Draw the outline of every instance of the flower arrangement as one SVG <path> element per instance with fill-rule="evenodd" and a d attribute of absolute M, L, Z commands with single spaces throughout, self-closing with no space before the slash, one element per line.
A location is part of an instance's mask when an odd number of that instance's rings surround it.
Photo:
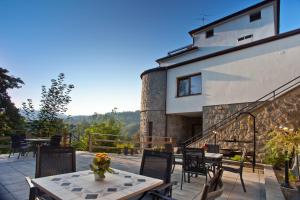
<path fill-rule="evenodd" d="M 95 180 L 103 180 L 105 177 L 105 173 L 107 172 L 112 173 L 113 171 L 110 167 L 111 159 L 108 155 L 107 153 L 97 153 L 94 159 L 93 160 L 92 164 L 90 164 L 90 167 L 92 171 L 93 171 L 95 176 Z"/>

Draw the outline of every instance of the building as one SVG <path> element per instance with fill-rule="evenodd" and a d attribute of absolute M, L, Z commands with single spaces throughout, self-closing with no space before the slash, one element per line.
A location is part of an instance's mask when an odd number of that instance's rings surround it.
<path fill-rule="evenodd" d="M 182 142 L 195 135 L 199 134 L 222 119 L 246 105 L 256 100 L 290 80 L 300 75 L 300 29 L 284 33 L 279 33 L 280 0 L 266 0 L 257 4 L 189 32 L 192 39 L 192 44 L 182 48 L 169 52 L 167 56 L 157 60 L 159 66 L 145 71 L 141 74 L 142 84 L 141 114 L 140 131 L 141 135 L 149 135 L 168 136 L 176 138 L 177 142 Z"/>

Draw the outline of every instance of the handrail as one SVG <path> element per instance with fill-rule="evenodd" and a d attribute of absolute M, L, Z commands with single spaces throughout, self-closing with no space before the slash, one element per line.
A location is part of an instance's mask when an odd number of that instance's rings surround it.
<path fill-rule="evenodd" d="M 297 76 L 297 77 L 291 80 L 272 91 L 261 97 L 257 100 L 251 103 L 225 118 L 206 129 L 201 133 L 194 136 L 190 138 L 183 143 L 184 146 L 187 146 L 201 139 L 201 140 L 213 135 L 214 133 L 216 137 L 217 132 L 214 132 L 221 127 L 226 125 L 234 120 L 239 117 L 239 115 L 243 112 L 250 112 L 258 107 L 263 105 L 270 100 L 274 100 L 276 98 L 281 94 L 291 89 L 296 87 L 300 82 L 300 76 Z"/>

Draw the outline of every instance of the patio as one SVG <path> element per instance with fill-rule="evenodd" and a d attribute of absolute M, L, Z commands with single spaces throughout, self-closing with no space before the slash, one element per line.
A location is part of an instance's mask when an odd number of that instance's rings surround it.
<path fill-rule="evenodd" d="M 29 189 L 24 177 L 27 176 L 34 177 L 35 169 L 35 159 L 31 155 L 17 159 L 17 154 L 8 159 L 7 155 L 2 154 L 0 157 L 0 200 L 28 200 Z M 250 168 L 245 168 L 244 173 L 244 180 L 246 185 L 247 191 L 246 193 L 243 192 L 238 175 L 227 172 L 224 172 L 223 178 L 224 186 L 224 193 L 220 199 L 253 199 L 260 200 L 265 199 L 264 178 L 263 170 L 258 170 L 253 174 Z M 189 199 L 196 199 L 200 192 L 205 181 L 204 177 L 200 177 L 196 178 L 192 178 L 190 183 L 184 183 L 183 190 L 180 190 L 180 184 L 176 185 L 173 191 L 173 197 L 179 200 L 182 199 L 186 200 Z M 113 154 L 111 154 L 112 160 L 112 167 L 118 169 L 134 173 L 138 173 L 139 171 L 141 160 L 140 156 L 128 156 Z M 76 158 L 77 166 L 76 165 L 77 171 L 85 170 L 89 169 L 89 165 L 93 154 L 88 152 L 77 152 Z M 176 181 L 180 183 L 181 173 L 181 167 L 177 166 L 172 176 L 172 181 Z"/>

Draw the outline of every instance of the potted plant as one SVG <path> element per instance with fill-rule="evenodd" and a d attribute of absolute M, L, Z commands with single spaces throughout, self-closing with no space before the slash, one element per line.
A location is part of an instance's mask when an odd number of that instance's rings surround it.
<path fill-rule="evenodd" d="M 295 181 L 295 186 L 298 188 L 300 184 L 299 182 L 300 178 L 299 171 L 299 160 L 298 160 L 300 141 L 300 134 L 299 130 L 289 129 L 286 127 L 279 127 L 279 129 L 277 129 L 269 133 L 270 139 L 266 144 L 266 160 L 270 163 L 272 163 L 275 168 L 283 167 L 283 163 L 285 163 L 285 167 L 287 171 L 288 170 L 288 163 L 294 155 L 296 157 L 295 160 L 295 169 L 289 172 L 292 172 L 294 177 L 297 177 Z M 288 179 L 286 179 L 285 184 L 288 185 Z M 288 176 L 286 175 L 285 175 L 285 179 Z"/>
<path fill-rule="evenodd" d="M 112 173 L 113 171 L 110 167 L 111 159 L 108 155 L 107 153 L 97 153 L 93 161 L 90 165 L 91 170 L 94 172 L 95 180 L 96 181 L 100 181 L 104 180 L 106 171 L 107 172 Z"/>

